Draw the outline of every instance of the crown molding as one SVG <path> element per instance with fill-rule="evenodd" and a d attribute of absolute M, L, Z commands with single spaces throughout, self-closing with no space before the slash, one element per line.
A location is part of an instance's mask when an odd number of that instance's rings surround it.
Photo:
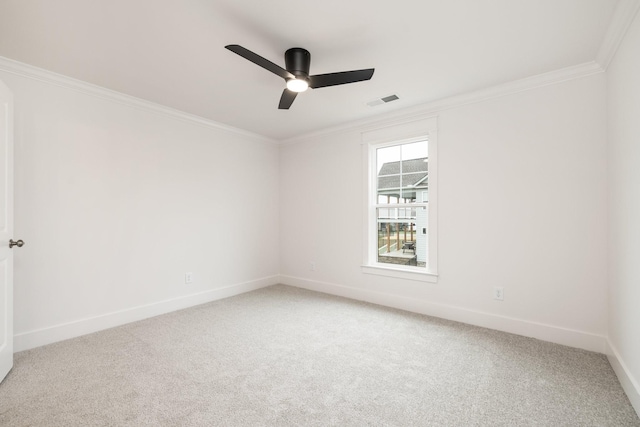
<path fill-rule="evenodd" d="M 0 56 L 0 70 L 5 72 L 74 91 L 97 98 L 117 103 L 165 117 L 171 118 L 180 121 L 249 138 L 257 141 L 277 144 L 279 141 L 252 132 L 219 123 L 209 119 L 161 105 L 150 101 L 128 95 L 109 89 L 27 64 Z"/>
<path fill-rule="evenodd" d="M 0 70 L 12 74 L 72 90 L 88 95 L 184 122 L 243 136 L 258 141 L 284 145 L 296 143 L 308 139 L 352 131 L 359 131 L 365 128 L 384 126 L 398 121 L 402 122 L 436 114 L 441 111 L 554 84 L 603 72 L 604 68 L 599 63 L 594 61 L 549 72 L 482 89 L 391 112 L 384 113 L 368 118 L 281 140 L 277 140 L 261 135 L 168 107 L 46 70 L 0 56 Z M 620 0 L 624 3 L 638 3 L 640 0 Z"/>
<path fill-rule="evenodd" d="M 387 126 L 396 122 L 408 121 L 435 115 L 440 111 L 459 107 L 521 92 L 605 72 L 603 68 L 595 60 L 585 63 L 553 71 L 470 92 L 441 99 L 431 102 L 387 113 L 310 133 L 305 134 L 280 141 L 282 145 L 293 144 L 314 138 L 352 131 L 360 131 L 374 127 Z"/>
<path fill-rule="evenodd" d="M 596 56 L 596 62 L 606 71 L 624 37 L 635 17 L 640 9 L 640 0 L 619 0 L 602 43 Z"/>

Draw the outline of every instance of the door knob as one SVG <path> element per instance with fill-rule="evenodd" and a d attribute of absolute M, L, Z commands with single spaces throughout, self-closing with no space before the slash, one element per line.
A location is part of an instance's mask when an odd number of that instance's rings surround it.
<path fill-rule="evenodd" d="M 21 247 L 24 245 L 24 241 L 23 240 L 19 240 L 15 241 L 11 239 L 10 238 L 9 244 L 9 248 L 13 248 L 13 246 L 16 246 Z"/>

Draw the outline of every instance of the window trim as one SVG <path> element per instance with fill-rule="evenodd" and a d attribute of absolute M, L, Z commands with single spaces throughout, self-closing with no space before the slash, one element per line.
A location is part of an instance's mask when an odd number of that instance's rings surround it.
<path fill-rule="evenodd" d="M 396 278 L 426 282 L 437 283 L 438 274 L 437 269 L 437 117 L 431 116 L 372 129 L 362 133 L 362 139 L 364 182 L 364 236 L 362 272 L 366 274 L 372 274 Z M 376 247 L 373 243 L 377 242 L 376 227 L 377 223 L 376 214 L 377 201 L 376 186 L 377 181 L 376 158 L 376 149 L 426 140 L 428 144 L 429 170 L 429 201 L 427 205 L 429 221 L 428 226 L 428 258 L 427 267 L 402 266 L 377 262 Z"/>

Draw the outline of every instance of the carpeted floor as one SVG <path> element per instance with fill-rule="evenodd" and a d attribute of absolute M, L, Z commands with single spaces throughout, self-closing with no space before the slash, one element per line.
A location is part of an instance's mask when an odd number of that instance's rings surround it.
<path fill-rule="evenodd" d="M 0 387 L 0 426 L 330 426 L 640 426 L 640 422 L 603 355 L 485 329 L 280 285 L 16 354 L 14 368 Z"/>

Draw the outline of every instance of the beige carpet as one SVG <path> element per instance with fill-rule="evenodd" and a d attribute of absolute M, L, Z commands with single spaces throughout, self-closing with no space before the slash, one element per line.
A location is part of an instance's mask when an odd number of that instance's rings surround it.
<path fill-rule="evenodd" d="M 283 286 L 276 286 L 17 354 L 14 368 L 0 387 L 0 426 L 17 426 L 357 426 L 640 426 L 640 421 L 626 397 L 604 355 L 597 354 L 499 332 Z"/>

